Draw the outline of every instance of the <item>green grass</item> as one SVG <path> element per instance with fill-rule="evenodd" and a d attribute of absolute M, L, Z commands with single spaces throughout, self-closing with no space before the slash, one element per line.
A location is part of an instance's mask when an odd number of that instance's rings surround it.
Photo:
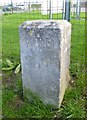
<path fill-rule="evenodd" d="M 85 60 L 85 29 L 84 24 L 85 26 L 85 21 L 83 20 L 78 20 L 72 19 L 71 21 L 72 25 L 72 29 L 71 46 L 71 55 L 70 74 L 71 78 L 70 85 L 67 89 L 63 100 L 62 105 L 59 110 L 54 110 L 53 111 L 52 106 L 46 106 L 38 99 L 34 99 L 36 100 L 31 103 L 30 104 L 27 100 L 25 101 L 24 102 L 22 90 L 21 76 L 20 74 L 14 75 L 14 71 L 12 71 L 4 72 L 3 83 L 3 110 L 3 116 L 8 118 L 35 117 L 52 117 L 56 115 L 57 117 L 66 118 L 85 118 L 85 97 L 86 93 L 85 88 L 85 64 L 84 66 Z M 27 20 L 44 19 L 48 19 L 49 17 L 49 15 L 42 16 L 40 12 L 35 12 L 33 13 L 24 13 L 16 14 L 4 15 L 2 19 L 2 38 L 3 42 L 2 46 L 3 58 L 3 67 L 5 64 L 5 59 L 7 58 L 9 59 L 16 64 L 18 64 L 20 61 L 20 57 L 19 59 L 20 54 L 19 47 L 19 43 L 18 26 L 23 22 Z M 57 19 L 57 15 L 55 13 L 52 18 Z M 60 14 L 58 16 L 60 20 L 62 17 Z M 81 14 L 82 19 L 84 15 L 85 14 Z"/>

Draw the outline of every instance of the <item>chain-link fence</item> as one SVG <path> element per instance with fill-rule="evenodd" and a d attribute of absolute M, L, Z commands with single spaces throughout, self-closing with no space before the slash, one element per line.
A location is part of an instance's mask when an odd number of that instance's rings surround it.
<path fill-rule="evenodd" d="M 2 13 L 2 49 L 3 69 L 4 73 L 8 71 L 9 70 L 13 70 L 12 72 L 14 71 L 14 67 L 12 67 L 10 66 L 14 64 L 15 67 L 20 64 L 20 50 L 19 37 L 18 26 L 25 21 L 32 20 L 46 19 L 47 20 L 53 19 L 54 20 L 60 20 L 64 19 L 69 21 L 72 25 L 71 47 L 71 62 L 70 67 L 71 81 L 71 85 L 77 87 L 76 85 L 80 86 L 79 89 L 81 88 L 82 92 L 82 86 L 84 82 L 85 76 L 84 71 L 85 73 L 85 41 L 85 20 L 86 22 L 85 16 L 87 4 L 87 1 L 85 0 L 70 0 L 72 1 L 66 0 L 24 0 L 23 2 L 20 0 L 20 2 L 17 0 L 9 0 L 8 2 L 3 4 L 3 1 L 0 7 L 1 9 L 2 7 L 2 12 L 0 12 L 1 15 Z M 7 77 L 4 76 L 7 74 L 3 74 L 3 84 L 10 84 L 9 81 L 11 82 L 11 79 L 15 79 L 13 75 L 7 78 Z M 75 83 L 79 78 L 80 80 L 80 82 Z M 76 97 L 80 94 L 78 93 Z M 10 60 L 10 64 L 9 62 L 8 60 Z"/>

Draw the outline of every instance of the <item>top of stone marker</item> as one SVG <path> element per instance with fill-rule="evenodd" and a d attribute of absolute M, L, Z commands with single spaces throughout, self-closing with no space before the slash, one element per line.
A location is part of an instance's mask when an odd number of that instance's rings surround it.
<path fill-rule="evenodd" d="M 61 30 L 64 26 L 68 26 L 67 27 L 71 25 L 70 23 L 65 20 L 34 20 L 32 21 L 26 21 L 19 27 L 23 26 L 22 27 L 26 29 L 27 27 L 27 29 L 36 28 L 60 28 Z"/>

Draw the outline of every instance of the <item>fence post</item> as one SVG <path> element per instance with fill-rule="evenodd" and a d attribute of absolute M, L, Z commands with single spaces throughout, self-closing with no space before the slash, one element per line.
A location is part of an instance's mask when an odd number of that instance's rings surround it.
<path fill-rule="evenodd" d="M 13 1 L 11 0 L 11 2 L 12 12 L 13 14 Z"/>
<path fill-rule="evenodd" d="M 80 0 L 77 0 L 76 7 L 76 18 L 80 18 L 80 10 L 81 12 Z"/>
<path fill-rule="evenodd" d="M 63 0 L 62 12 L 62 18 L 64 21 L 65 11 L 65 0 Z"/>
<path fill-rule="evenodd" d="M 70 22 L 70 0 L 65 0 L 65 15 L 64 19 Z"/>
<path fill-rule="evenodd" d="M 52 0 L 49 0 L 49 19 L 52 20 Z"/>

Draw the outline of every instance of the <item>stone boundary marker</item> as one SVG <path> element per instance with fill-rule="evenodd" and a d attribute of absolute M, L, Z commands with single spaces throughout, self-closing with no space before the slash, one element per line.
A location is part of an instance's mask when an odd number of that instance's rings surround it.
<path fill-rule="evenodd" d="M 70 53 L 70 49 L 71 29 L 71 24 L 65 20 L 36 20 L 34 21 L 27 21 L 23 23 L 23 24 L 19 26 L 20 42 L 20 52 L 21 56 L 22 74 L 23 88 L 24 96 L 26 96 L 30 101 L 33 99 L 32 94 L 39 96 L 44 103 L 46 104 L 50 104 L 59 108 L 63 99 L 64 93 L 69 81 L 69 73 Z"/>

